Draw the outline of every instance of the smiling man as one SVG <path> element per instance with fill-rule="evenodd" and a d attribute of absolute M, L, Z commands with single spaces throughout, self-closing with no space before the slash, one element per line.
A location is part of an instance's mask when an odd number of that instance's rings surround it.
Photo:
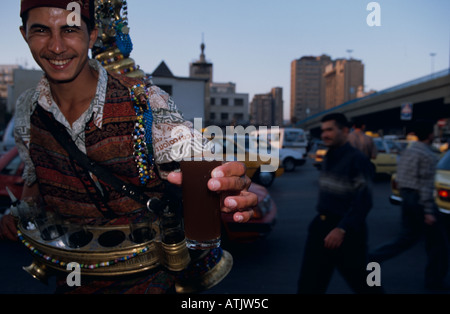
<path fill-rule="evenodd" d="M 59 7 L 45 6 L 39 6 L 39 1 L 33 1 L 34 5 L 28 3 L 32 1 L 22 1 L 22 13 L 23 25 L 20 30 L 35 60 L 45 73 L 50 86 L 53 99 L 70 124 L 76 121 L 82 113 L 87 110 L 96 91 L 98 79 L 98 73 L 93 67 L 89 66 L 88 57 L 89 49 L 92 49 L 94 44 L 97 39 L 98 31 L 91 22 L 91 10 L 82 9 L 83 21 L 80 26 L 69 26 L 67 22 L 70 13 L 72 12 Z M 67 5 L 66 1 L 59 2 Z"/>
<path fill-rule="evenodd" d="M 15 119 L 15 136 L 20 155 L 25 163 L 24 177 L 25 183 L 22 199 L 36 199 L 41 197 L 47 206 L 59 212 L 63 218 L 108 226 L 128 225 L 130 221 L 149 214 L 148 209 L 125 190 L 118 191 L 110 181 L 101 180 L 90 171 L 84 168 L 77 158 L 67 151 L 58 139 L 58 134 L 67 132 L 69 140 L 90 159 L 92 166 L 99 165 L 137 191 L 143 191 L 147 198 L 168 199 L 175 198 L 168 186 L 182 184 L 182 173 L 173 172 L 175 165 L 168 155 L 152 155 L 154 143 L 170 137 L 170 130 L 177 125 L 185 125 L 194 131 L 190 122 L 184 120 L 170 96 L 157 87 L 147 85 L 141 80 L 107 72 L 98 61 L 89 58 L 89 52 L 97 39 L 98 31 L 95 25 L 94 0 L 75 1 L 80 5 L 81 25 L 69 24 L 73 12 L 66 9 L 74 2 L 63 0 L 21 0 L 22 26 L 20 30 L 34 58 L 45 74 L 36 87 L 24 93 L 17 101 Z M 211 190 L 224 194 L 221 211 L 234 213 L 235 222 L 246 222 L 252 217 L 252 209 L 257 203 L 257 196 L 247 191 L 251 181 L 245 174 L 245 164 L 238 162 L 229 162 L 215 169 L 207 185 Z M 65 276 L 58 279 L 58 292 L 74 292 L 133 293 L 165 293 L 174 289 L 174 274 L 157 267 L 130 277 L 84 280 L 82 287 L 69 288 L 65 283 Z M 15 229 L 11 217 L 3 217 L 0 226 L 0 238 L 13 238 Z M 218 260 L 221 258 L 220 249 L 210 253 Z M 152 214 L 153 219 L 159 219 L 157 211 Z"/>

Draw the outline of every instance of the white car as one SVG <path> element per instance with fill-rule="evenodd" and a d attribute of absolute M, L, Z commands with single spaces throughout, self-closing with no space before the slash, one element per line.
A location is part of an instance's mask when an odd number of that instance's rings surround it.
<path fill-rule="evenodd" d="M 276 147 L 279 151 L 280 162 L 286 172 L 291 172 L 295 170 L 296 166 L 300 166 L 306 164 L 308 142 L 306 134 L 304 130 L 299 128 L 275 128 L 266 129 L 261 129 L 252 133 L 250 137 L 257 139 L 261 137 L 267 140 L 271 146 Z M 265 141 L 259 141 L 260 146 Z"/>

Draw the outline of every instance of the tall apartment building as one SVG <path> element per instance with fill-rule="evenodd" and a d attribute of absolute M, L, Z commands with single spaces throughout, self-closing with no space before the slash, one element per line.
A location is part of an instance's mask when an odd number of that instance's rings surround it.
<path fill-rule="evenodd" d="M 14 79 L 13 74 L 15 69 L 17 69 L 22 68 L 18 65 L 0 65 L 0 98 L 8 99 L 8 86 L 13 85 L 13 81 Z"/>
<path fill-rule="evenodd" d="M 332 63 L 331 58 L 327 55 L 323 55 L 319 56 L 305 56 L 291 62 L 291 86 L 290 111 L 291 119 L 294 118 L 298 121 L 305 119 L 310 116 L 319 113 L 325 109 L 325 80 L 323 76 L 326 66 Z"/>
<path fill-rule="evenodd" d="M 276 126 L 283 127 L 283 96 L 282 98 L 283 91 L 281 87 L 276 87 L 272 88 L 271 92 L 266 94 L 258 94 L 253 97 L 250 107 L 251 113 L 251 124 L 259 126 Z"/>
<path fill-rule="evenodd" d="M 360 60 L 350 59 L 349 60 L 343 59 L 337 59 L 332 63 L 327 65 L 324 75 L 326 86 L 326 104 L 325 109 L 329 109 L 351 100 L 358 98 L 358 96 L 364 88 L 364 66 Z"/>

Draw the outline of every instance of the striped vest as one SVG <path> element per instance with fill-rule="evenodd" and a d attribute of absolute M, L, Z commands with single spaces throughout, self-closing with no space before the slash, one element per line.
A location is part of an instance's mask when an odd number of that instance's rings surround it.
<path fill-rule="evenodd" d="M 36 110 L 44 110 L 38 105 L 31 117 L 31 130 L 30 155 L 34 163 L 40 190 L 48 206 L 58 209 L 62 215 L 72 217 L 80 217 L 97 218 L 122 216 L 140 209 L 144 206 L 116 191 L 107 183 L 99 180 L 100 190 L 95 182 L 97 180 L 75 162 L 71 161 L 68 154 L 51 134 L 50 130 L 42 123 Z M 108 73 L 108 81 L 103 116 L 102 129 L 97 128 L 92 119 L 85 127 L 87 157 L 105 167 L 120 178 L 135 185 L 139 185 L 139 176 L 137 166 L 133 155 L 134 151 L 132 135 L 136 121 L 136 115 L 130 95 L 130 87 L 141 82 L 139 80 L 115 75 Z M 163 182 L 158 176 L 154 179 L 149 181 L 145 187 L 146 193 L 151 197 L 162 197 Z"/>

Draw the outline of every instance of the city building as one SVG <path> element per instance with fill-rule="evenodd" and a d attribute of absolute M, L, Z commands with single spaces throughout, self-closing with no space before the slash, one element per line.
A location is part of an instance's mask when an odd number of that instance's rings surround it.
<path fill-rule="evenodd" d="M 326 66 L 332 63 L 330 56 L 326 55 L 322 55 L 320 56 L 305 56 L 291 62 L 291 84 L 290 111 L 291 119 L 299 121 L 307 118 L 324 110 L 326 101 L 325 92 L 325 80 L 323 76 Z"/>
<path fill-rule="evenodd" d="M 213 82 L 213 63 L 207 62 L 205 54 L 205 44 L 201 43 L 201 52 L 199 60 L 190 63 L 190 77 L 195 78 L 203 79 L 207 80 L 207 88 L 205 92 L 205 126 L 212 125 L 223 127 L 231 125 L 245 125 L 249 123 L 249 95 L 246 93 L 236 93 L 236 84 L 231 82 L 225 83 Z"/>
<path fill-rule="evenodd" d="M 276 87 L 271 89 L 271 93 L 262 94 L 258 94 L 253 97 L 250 107 L 251 113 L 251 124 L 258 126 L 276 126 L 283 127 L 283 96 L 282 98 L 283 91 L 281 87 Z"/>
<path fill-rule="evenodd" d="M 211 125 L 210 116 L 211 116 L 210 111 L 210 85 L 213 80 L 213 64 L 206 61 L 205 50 L 205 45 L 202 41 L 201 48 L 201 52 L 199 60 L 198 60 L 189 64 L 189 76 L 192 78 L 197 78 L 206 80 L 205 88 L 204 113 L 204 121 L 205 125 Z"/>
<path fill-rule="evenodd" d="M 7 92 L 6 94 L 2 94 L 2 102 L 0 110 L 0 129 L 4 128 L 11 118 L 14 113 L 16 101 L 21 94 L 30 88 L 34 88 L 43 76 L 43 72 L 40 70 L 35 70 L 25 69 L 20 66 L 9 66 L 12 72 L 5 75 L 7 83 L 4 81 L 7 86 Z M 3 99 L 3 95 L 6 97 Z"/>
<path fill-rule="evenodd" d="M 8 95 L 8 99 L 7 112 L 13 113 L 15 109 L 15 105 L 18 98 L 22 93 L 31 88 L 35 88 L 45 73 L 41 70 L 37 70 L 18 68 L 13 71 L 13 84 L 9 88 Z"/>
<path fill-rule="evenodd" d="M 207 80 L 202 78 L 182 77 L 175 76 L 163 60 L 150 76 L 153 83 L 172 96 L 173 99 L 179 110 L 182 112 L 185 119 L 193 122 L 194 118 L 198 118 L 205 119 L 205 85 L 207 85 Z"/>
<path fill-rule="evenodd" d="M 19 68 L 19 65 L 0 65 L 0 130 L 5 128 L 9 118 L 11 112 L 8 109 L 8 90 L 13 84 L 13 74 L 14 70 Z"/>
<path fill-rule="evenodd" d="M 337 106 L 348 101 L 349 101 L 367 94 L 364 91 L 364 66 L 362 62 L 353 58 L 332 60 L 329 56 L 325 55 L 319 56 L 305 56 L 297 60 L 291 61 L 291 100 L 290 107 L 291 121 L 300 121 L 326 110 Z"/>
<path fill-rule="evenodd" d="M 360 60 L 356 60 L 351 58 L 352 59 L 338 59 L 326 66 L 324 75 L 326 87 L 326 92 L 325 109 L 329 109 L 351 100 L 358 98 L 358 96 L 363 94 L 364 86 L 364 66 Z"/>
<path fill-rule="evenodd" d="M 247 125 L 249 122 L 249 93 L 236 93 L 236 84 L 231 82 L 225 83 L 216 83 L 214 82 L 210 84 L 210 114 L 209 118 L 210 124 L 224 127 L 234 125 Z"/>

